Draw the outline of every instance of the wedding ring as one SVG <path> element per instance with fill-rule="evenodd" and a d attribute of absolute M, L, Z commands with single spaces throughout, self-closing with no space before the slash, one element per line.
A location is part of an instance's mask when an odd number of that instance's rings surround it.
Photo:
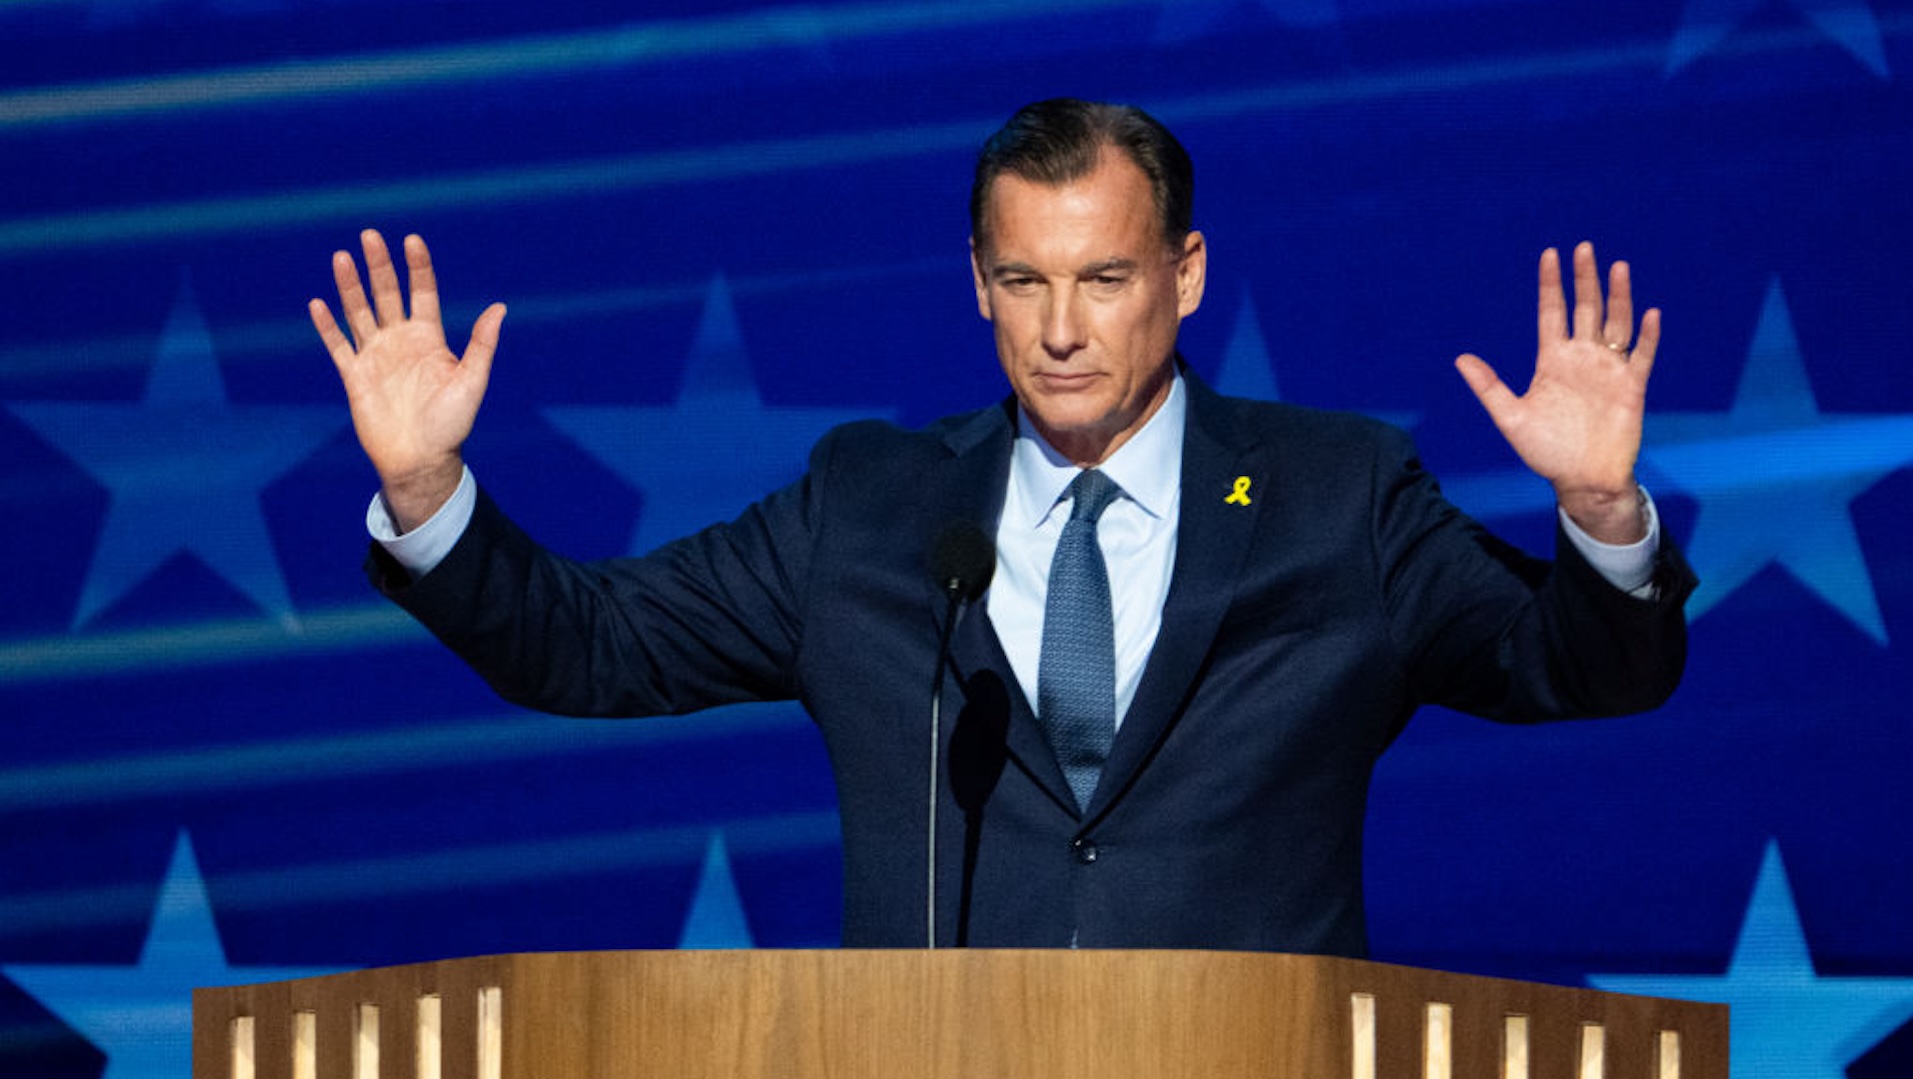
<path fill-rule="evenodd" d="M 1621 353 L 1626 354 L 1629 350 L 1628 345 L 1624 343 L 1619 344 L 1611 342 L 1604 342 L 1607 348 L 1617 353 Z"/>

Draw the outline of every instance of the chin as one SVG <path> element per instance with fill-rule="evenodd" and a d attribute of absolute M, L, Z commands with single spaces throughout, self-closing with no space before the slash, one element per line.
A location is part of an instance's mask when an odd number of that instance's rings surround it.
<path fill-rule="evenodd" d="M 1100 411 L 1047 409 L 1043 411 L 1030 410 L 1031 414 L 1046 432 L 1062 438 L 1089 438 L 1116 427 L 1109 413 Z"/>

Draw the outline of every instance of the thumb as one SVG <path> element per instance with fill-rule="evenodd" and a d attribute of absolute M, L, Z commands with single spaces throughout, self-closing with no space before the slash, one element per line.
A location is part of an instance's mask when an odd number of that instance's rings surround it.
<path fill-rule="evenodd" d="M 492 361 L 500 338 L 502 323 L 508 310 L 503 303 L 494 303 L 484 310 L 474 324 L 471 336 L 460 363 L 466 377 L 477 380 L 481 386 L 488 382 Z"/>
<path fill-rule="evenodd" d="M 1475 354 L 1468 353 L 1457 357 L 1455 366 L 1473 393 L 1490 415 L 1498 420 L 1501 413 L 1514 399 L 1515 395 L 1503 382 L 1488 363 Z"/>

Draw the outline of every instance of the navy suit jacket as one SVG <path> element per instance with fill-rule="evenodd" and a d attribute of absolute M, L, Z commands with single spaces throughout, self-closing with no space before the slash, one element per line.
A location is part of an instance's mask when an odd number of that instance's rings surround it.
<path fill-rule="evenodd" d="M 1362 417 L 1220 397 L 1190 378 L 1177 554 L 1159 636 L 1092 802 L 1081 814 L 979 604 L 959 621 L 944 701 L 938 904 L 941 943 L 986 946 L 1189 947 L 1364 954 L 1361 836 L 1372 766 L 1417 707 L 1428 702 L 1515 722 L 1635 712 L 1656 706 L 1675 688 L 1685 659 L 1683 601 L 1694 581 L 1671 543 L 1663 543 L 1651 602 L 1616 591 L 1563 542 L 1552 565 L 1514 552 L 1444 501 L 1403 433 Z M 724 523 L 640 557 L 579 564 L 543 551 L 482 495 L 472 524 L 442 565 L 413 584 L 375 549 L 373 578 L 511 701 L 556 713 L 599 716 L 669 715 L 742 700 L 798 699 L 826 739 L 840 798 L 845 870 L 844 943 L 854 946 L 914 946 L 924 941 L 928 702 L 944 601 L 926 566 L 933 539 L 953 520 L 969 520 L 993 535 L 1007 480 L 1016 413 L 1011 402 L 911 431 L 872 421 L 838 428 L 816 445 L 807 476 Z M 1249 504 L 1229 500 L 1246 476 Z"/>

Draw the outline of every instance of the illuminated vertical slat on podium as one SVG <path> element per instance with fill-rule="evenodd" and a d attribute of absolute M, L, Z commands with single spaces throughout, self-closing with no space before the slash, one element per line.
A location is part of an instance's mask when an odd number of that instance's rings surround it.
<path fill-rule="evenodd" d="M 1681 1069 L 1681 1037 L 1679 1031 L 1671 1030 L 1658 1031 L 1657 1060 L 1657 1079 L 1680 1079 Z"/>
<path fill-rule="evenodd" d="M 1452 1079 L 1452 1050 L 1453 1006 L 1447 1003 L 1431 1002 L 1426 1005 L 1424 1024 L 1424 1079 Z"/>
<path fill-rule="evenodd" d="M 416 1046 L 416 1079 L 442 1079 L 442 1000 L 437 994 L 426 994 L 417 999 Z"/>
<path fill-rule="evenodd" d="M 1529 1042 L 1530 1038 L 1529 1017 L 1525 1015 L 1513 1014 L 1504 1017 L 1502 1071 L 1502 1079 L 1529 1079 Z"/>
<path fill-rule="evenodd" d="M 292 1079 L 317 1079 L 317 1013 L 310 1011 L 300 1010 L 293 1015 L 292 1063 Z"/>
<path fill-rule="evenodd" d="M 1377 1054 L 1376 1001 L 1373 994 L 1356 993 L 1351 995 L 1352 1039 L 1351 1079 L 1375 1079 Z"/>
<path fill-rule="evenodd" d="M 376 1004 L 360 1003 L 356 1010 L 353 1067 L 353 1079 L 378 1079 L 380 1072 L 379 1049 L 379 1010 Z"/>
<path fill-rule="evenodd" d="M 502 988 L 494 986 L 479 989 L 478 1005 L 477 1079 L 502 1079 L 503 1070 L 502 1001 Z"/>
<path fill-rule="evenodd" d="M 1605 1079 L 1605 1028 L 1599 1023 L 1584 1023 L 1581 1029 L 1580 1066 L 1579 1079 Z"/>
<path fill-rule="evenodd" d="M 256 1079 L 255 1053 L 254 1016 L 235 1016 L 230 1025 L 230 1079 Z"/>

